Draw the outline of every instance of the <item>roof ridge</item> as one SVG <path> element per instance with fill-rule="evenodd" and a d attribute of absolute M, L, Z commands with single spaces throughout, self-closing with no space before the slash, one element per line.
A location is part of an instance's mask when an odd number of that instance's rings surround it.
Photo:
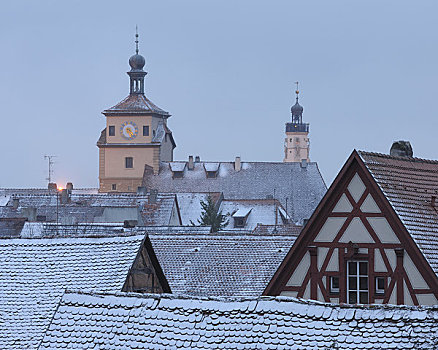
<path fill-rule="evenodd" d="M 403 160 L 401 161 L 418 162 L 425 163 L 438 164 L 438 160 L 427 159 L 416 157 L 412 157 L 394 156 L 387 154 L 380 153 L 376 152 L 371 152 L 358 150 L 359 155 L 374 156 L 388 159 Z"/>
<path fill-rule="evenodd" d="M 267 301 L 273 301 L 298 304 L 331 307 L 343 309 L 366 310 L 377 312 L 381 310 L 389 311 L 390 310 L 433 311 L 438 311 L 438 305 L 429 306 L 425 305 L 413 306 L 408 305 L 376 304 L 358 305 L 339 303 L 331 303 L 314 300 L 284 296 L 259 296 L 255 297 L 245 296 L 198 296 L 174 293 L 171 294 L 167 293 L 158 294 L 146 293 L 124 292 L 116 292 L 80 289 L 71 289 L 67 288 L 64 294 L 76 294 L 99 297 L 116 297 L 127 298 L 148 299 L 152 298 L 158 300 L 162 299 L 171 300 L 186 300 L 209 301 L 217 301 L 233 303 L 234 302 Z M 292 308 L 289 312 L 295 312 Z"/>

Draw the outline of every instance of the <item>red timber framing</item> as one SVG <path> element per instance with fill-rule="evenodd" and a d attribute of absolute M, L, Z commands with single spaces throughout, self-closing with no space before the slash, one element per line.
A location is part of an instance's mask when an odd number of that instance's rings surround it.
<path fill-rule="evenodd" d="M 349 158 L 281 264 L 262 295 L 289 295 L 331 302 L 347 303 L 347 262 L 352 261 L 368 261 L 367 299 L 368 303 L 419 304 L 418 295 L 426 294 L 438 297 L 438 278 L 426 260 L 368 170 L 357 152 L 353 151 Z M 338 278 L 340 291 L 330 289 L 331 277 Z M 388 234 L 382 235 L 382 231 L 378 226 L 369 224 L 378 222 L 386 224 Z M 377 277 L 383 279 L 384 291 L 377 290 L 375 283 Z M 338 227 L 331 230 L 324 226 L 329 220 L 338 222 Z M 372 201 L 375 210 L 364 210 L 364 201 Z M 359 192 L 351 187 L 354 179 L 361 187 Z M 337 206 L 341 201 L 348 210 L 340 210 Z M 317 235 L 324 231 L 327 239 L 322 239 Z M 416 281 L 411 281 L 409 276 L 419 276 Z M 418 278 L 423 280 L 423 286 L 418 287 Z M 299 279 L 290 278 L 299 274 Z"/>

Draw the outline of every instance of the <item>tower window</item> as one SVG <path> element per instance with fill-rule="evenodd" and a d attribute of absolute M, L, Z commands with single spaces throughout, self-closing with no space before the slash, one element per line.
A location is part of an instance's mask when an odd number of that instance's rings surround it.
<path fill-rule="evenodd" d="M 116 189 L 116 184 L 112 184 L 111 187 L 114 192 Z"/>
<path fill-rule="evenodd" d="M 109 125 L 108 134 L 110 136 L 115 136 L 115 126 L 111 125 L 110 127 Z"/>
<path fill-rule="evenodd" d="M 149 126 L 143 126 L 143 136 L 149 136 Z"/>
<path fill-rule="evenodd" d="M 125 157 L 125 168 L 133 168 L 133 157 Z"/>

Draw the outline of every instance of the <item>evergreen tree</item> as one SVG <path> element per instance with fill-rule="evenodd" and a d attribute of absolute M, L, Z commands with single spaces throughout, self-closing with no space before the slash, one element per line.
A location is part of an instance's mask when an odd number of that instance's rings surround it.
<path fill-rule="evenodd" d="M 215 207 L 215 203 L 209 194 L 206 201 L 202 200 L 200 202 L 202 209 L 201 216 L 197 221 L 200 226 L 212 226 L 212 232 L 216 232 L 222 229 L 227 226 L 229 221 L 227 219 L 228 214 L 222 214 L 222 211 L 218 211 Z M 196 225 L 192 221 L 191 222 L 192 225 Z"/>

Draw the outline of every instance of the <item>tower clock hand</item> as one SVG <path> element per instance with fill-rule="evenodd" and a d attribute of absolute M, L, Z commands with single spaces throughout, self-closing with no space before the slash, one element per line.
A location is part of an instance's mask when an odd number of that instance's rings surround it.
<path fill-rule="evenodd" d="M 128 129 L 126 130 L 130 137 L 134 136 L 133 135 L 133 133 L 131 129 L 130 128 L 126 128 Z"/>

